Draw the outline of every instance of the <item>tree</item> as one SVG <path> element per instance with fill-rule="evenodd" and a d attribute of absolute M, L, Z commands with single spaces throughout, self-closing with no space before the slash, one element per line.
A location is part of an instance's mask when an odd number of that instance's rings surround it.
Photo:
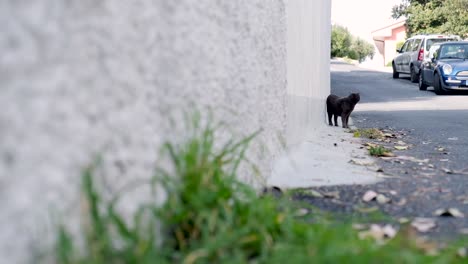
<path fill-rule="evenodd" d="M 331 56 L 334 57 L 344 57 L 348 55 L 350 46 L 351 46 L 352 38 L 350 33 L 347 28 L 337 25 L 333 25 L 332 27 L 331 38 Z"/>
<path fill-rule="evenodd" d="M 407 17 L 407 31 L 408 35 L 423 33 L 436 33 L 455 34 L 464 37 L 468 37 L 468 0 L 402 0 L 402 4 L 396 5 L 392 8 L 392 18 Z"/>
<path fill-rule="evenodd" d="M 332 25 L 331 42 L 331 57 L 347 57 L 351 59 L 357 60 L 360 62 L 364 61 L 368 57 L 373 58 L 374 54 L 374 46 L 371 44 L 360 38 L 352 36 L 348 29 L 342 26 L 336 25 Z"/>
<path fill-rule="evenodd" d="M 359 62 L 363 62 L 368 56 L 372 59 L 375 53 L 373 45 L 358 37 L 356 38 L 355 38 L 351 46 L 351 50 L 355 52 L 356 55 L 355 58 L 351 57 L 353 59 L 355 59 L 359 61 Z"/>

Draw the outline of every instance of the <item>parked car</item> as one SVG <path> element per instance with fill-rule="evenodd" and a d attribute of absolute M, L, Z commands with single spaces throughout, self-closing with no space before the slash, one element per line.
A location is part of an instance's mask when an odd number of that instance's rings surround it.
<path fill-rule="evenodd" d="M 399 78 L 400 73 L 410 74 L 412 82 L 418 82 L 419 74 L 421 63 L 424 59 L 428 57 L 428 52 L 432 45 L 436 43 L 440 43 L 450 41 L 458 41 L 462 39 L 457 35 L 447 35 L 433 34 L 431 35 L 420 35 L 414 36 L 408 39 L 401 48 L 402 49 L 397 50 L 398 53 L 392 62 L 393 72 L 393 78 Z"/>
<path fill-rule="evenodd" d="M 444 94 L 450 90 L 468 90 L 468 41 L 460 41 L 456 42 L 448 42 L 435 45 L 429 50 L 429 58 L 421 63 L 421 73 L 419 79 L 419 90 L 426 90 L 428 86 L 433 86 L 436 94 Z"/>

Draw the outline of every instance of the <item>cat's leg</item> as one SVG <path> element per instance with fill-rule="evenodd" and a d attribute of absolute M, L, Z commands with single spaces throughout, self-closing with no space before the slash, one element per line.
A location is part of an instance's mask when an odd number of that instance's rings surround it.
<path fill-rule="evenodd" d="M 348 126 L 350 114 L 349 112 L 346 117 L 346 124 L 349 129 L 349 124 Z"/>
<path fill-rule="evenodd" d="M 338 126 L 338 115 L 334 114 L 334 122 L 335 126 Z"/>
<path fill-rule="evenodd" d="M 328 112 L 328 117 L 329 125 L 332 126 L 333 126 L 332 121 L 332 117 L 333 113 L 332 112 Z"/>
<path fill-rule="evenodd" d="M 341 116 L 342 123 L 342 127 L 344 128 L 348 128 L 347 121 L 347 114 L 346 114 L 343 112 Z"/>

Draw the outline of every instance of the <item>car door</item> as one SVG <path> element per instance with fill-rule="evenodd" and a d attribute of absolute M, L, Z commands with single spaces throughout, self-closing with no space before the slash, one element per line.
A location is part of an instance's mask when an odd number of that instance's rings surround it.
<path fill-rule="evenodd" d="M 402 55 L 402 58 L 401 71 L 405 73 L 410 73 L 410 66 L 412 58 L 412 54 L 414 53 L 413 49 L 414 49 L 416 39 L 411 39 L 413 40 L 410 40 L 407 46 Z"/>
<path fill-rule="evenodd" d="M 399 51 L 399 53 L 395 58 L 395 65 L 396 69 L 398 72 L 402 72 L 403 70 L 402 66 L 404 62 L 405 51 L 406 52 L 408 48 L 409 46 L 410 48 L 410 42 L 411 44 L 412 40 L 407 40 Z"/>
<path fill-rule="evenodd" d="M 434 73 L 437 62 L 440 45 L 438 44 L 434 44 L 431 48 L 429 52 L 429 59 L 428 59 L 426 64 L 425 65 L 424 77 L 426 81 L 427 84 L 429 84 L 433 85 L 434 81 Z"/>

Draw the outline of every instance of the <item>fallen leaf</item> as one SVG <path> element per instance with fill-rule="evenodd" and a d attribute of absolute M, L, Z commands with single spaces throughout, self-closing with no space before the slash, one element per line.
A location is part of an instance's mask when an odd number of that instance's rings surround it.
<path fill-rule="evenodd" d="M 383 137 L 384 136 L 388 138 L 394 138 L 397 136 L 395 134 L 387 133 L 383 133 Z"/>
<path fill-rule="evenodd" d="M 396 157 L 394 156 L 396 155 L 391 152 L 385 152 L 381 155 L 384 157 Z"/>
<path fill-rule="evenodd" d="M 325 192 L 323 193 L 323 197 L 328 198 L 338 199 L 340 198 L 339 191 L 334 191 L 330 192 Z"/>
<path fill-rule="evenodd" d="M 468 249 L 463 247 L 464 248 L 459 248 L 457 251 L 457 255 L 462 258 L 466 258 L 468 254 Z"/>
<path fill-rule="evenodd" d="M 390 190 L 389 194 L 390 193 L 392 195 L 397 195 L 397 192 L 394 190 Z"/>
<path fill-rule="evenodd" d="M 396 144 L 401 145 L 408 145 L 406 143 L 400 140 L 401 141 L 397 141 Z"/>
<path fill-rule="evenodd" d="M 409 220 L 411 219 L 409 219 L 405 217 L 402 217 L 398 219 L 398 222 L 401 224 L 405 224 L 411 221 Z"/>
<path fill-rule="evenodd" d="M 342 205 L 345 204 L 341 201 L 337 199 L 332 199 L 331 202 L 337 204 Z"/>
<path fill-rule="evenodd" d="M 434 256 L 438 255 L 439 247 L 437 243 L 427 239 L 428 238 L 420 237 L 416 237 L 415 240 L 415 246 L 418 248 L 423 250 L 427 255 Z"/>
<path fill-rule="evenodd" d="M 373 206 L 371 207 L 360 207 L 354 208 L 358 211 L 362 213 L 368 213 L 376 211 L 379 209 L 377 206 Z"/>
<path fill-rule="evenodd" d="M 401 198 L 397 204 L 396 202 L 396 205 L 401 206 L 405 205 L 407 202 L 408 201 L 404 198 L 402 198 L 402 200 Z"/>
<path fill-rule="evenodd" d="M 423 141 L 422 144 L 425 145 L 430 144 L 432 142 L 427 142 Z"/>
<path fill-rule="evenodd" d="M 425 163 L 429 162 L 429 159 L 422 159 L 424 160 L 419 159 L 409 156 L 399 156 L 396 158 L 400 160 L 404 160 L 420 163 Z"/>
<path fill-rule="evenodd" d="M 393 147 L 397 150 L 408 150 L 408 146 L 395 146 Z"/>
<path fill-rule="evenodd" d="M 447 139 L 450 140 L 454 141 L 458 140 L 458 137 L 452 137 Z"/>
<path fill-rule="evenodd" d="M 359 238 L 362 239 L 371 238 L 377 241 L 378 242 L 382 242 L 386 239 L 390 239 L 394 237 L 397 233 L 397 230 L 390 225 L 381 226 L 376 224 L 372 224 L 369 230 L 363 231 L 358 234 Z"/>
<path fill-rule="evenodd" d="M 366 225 L 365 224 L 355 223 L 353 225 L 352 223 L 352 228 L 356 230 L 362 230 L 366 229 Z"/>
<path fill-rule="evenodd" d="M 319 198 L 323 198 L 324 196 L 319 192 L 315 190 L 309 190 L 308 193 L 309 194 L 314 197 Z"/>
<path fill-rule="evenodd" d="M 450 169 L 444 168 L 441 169 L 447 174 L 454 174 L 454 171 Z"/>
<path fill-rule="evenodd" d="M 445 151 L 445 148 L 441 147 L 437 148 L 437 150 L 441 152 Z"/>
<path fill-rule="evenodd" d="M 385 204 L 390 202 L 391 200 L 391 199 L 382 194 L 378 194 L 376 198 L 377 202 L 380 204 Z"/>
<path fill-rule="evenodd" d="M 415 228 L 418 231 L 423 233 L 427 232 L 432 229 L 436 227 L 436 223 L 434 219 L 430 218 L 418 218 L 420 217 L 416 218 L 412 221 L 411 226 Z"/>
<path fill-rule="evenodd" d="M 395 237 L 396 233 L 397 235 L 397 230 L 393 227 L 392 226 L 387 224 L 388 225 L 385 225 L 382 229 L 383 233 L 384 231 L 384 236 L 387 238 L 391 238 Z"/>
<path fill-rule="evenodd" d="M 440 159 L 441 162 L 445 162 L 449 161 L 449 159 Z"/>
<path fill-rule="evenodd" d="M 301 217 L 306 215 L 310 212 L 309 209 L 303 208 L 300 209 L 295 212 L 295 215 Z"/>
<path fill-rule="evenodd" d="M 374 191 L 370 190 L 368 191 L 364 194 L 362 198 L 364 200 L 362 201 L 368 202 L 374 200 L 379 195 Z"/>
<path fill-rule="evenodd" d="M 356 165 L 367 166 L 374 165 L 374 161 L 370 160 L 362 160 L 352 159 L 348 162 Z"/>
<path fill-rule="evenodd" d="M 456 208 L 449 208 L 447 209 L 437 209 L 434 213 L 434 215 L 441 216 L 455 217 L 460 218 L 464 217 L 464 215 L 461 211 Z"/>
<path fill-rule="evenodd" d="M 369 147 L 376 147 L 379 145 L 369 142 L 367 142 L 363 144 L 364 146 Z"/>

